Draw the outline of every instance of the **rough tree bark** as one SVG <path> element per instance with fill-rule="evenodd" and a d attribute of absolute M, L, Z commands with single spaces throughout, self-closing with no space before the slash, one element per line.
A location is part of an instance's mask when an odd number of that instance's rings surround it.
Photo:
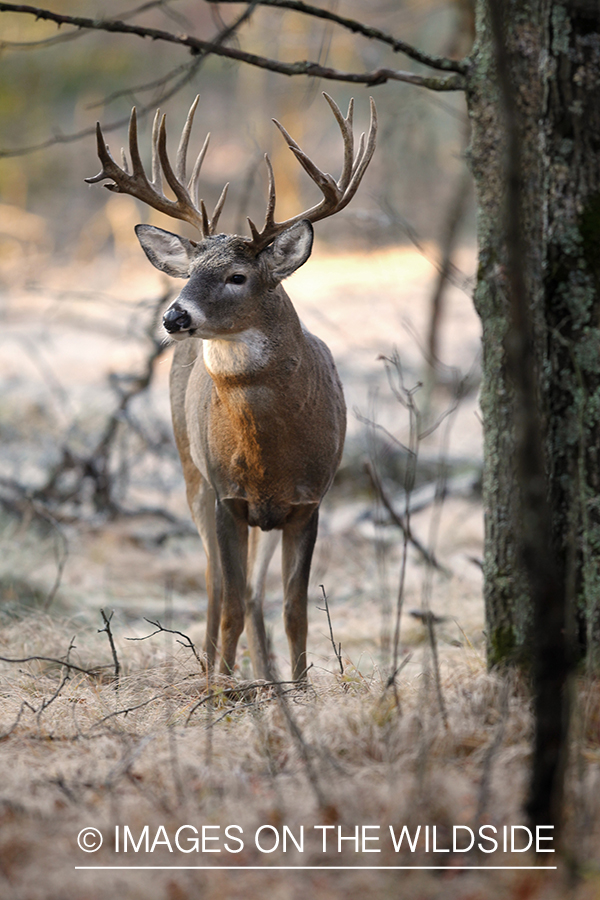
<path fill-rule="evenodd" d="M 578 650 L 596 668 L 600 667 L 600 255 L 600 6 L 596 0 L 505 0 L 505 36 L 519 117 L 522 173 L 521 204 L 526 270 L 523 274 L 534 329 L 531 350 L 535 365 L 545 447 L 552 550 L 571 610 L 571 627 Z M 477 41 L 468 78 L 468 103 L 473 129 L 471 159 L 478 195 L 479 267 L 475 303 L 483 324 L 483 382 L 481 400 L 485 429 L 484 499 L 486 514 L 485 592 L 488 657 L 490 664 L 530 659 L 534 636 L 534 617 L 528 583 L 518 554 L 523 519 L 515 470 L 516 421 L 515 397 L 505 350 L 509 325 L 505 242 L 501 216 L 504 182 L 505 131 L 499 103 L 492 32 L 487 16 L 487 3 L 478 2 Z"/>

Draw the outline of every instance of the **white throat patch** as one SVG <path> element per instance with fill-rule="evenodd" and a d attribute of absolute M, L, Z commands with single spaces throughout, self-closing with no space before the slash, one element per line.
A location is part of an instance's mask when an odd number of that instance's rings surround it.
<path fill-rule="evenodd" d="M 217 376 L 229 376 L 245 374 L 260 370 L 266 366 L 271 356 L 268 338 L 259 330 L 255 328 L 250 328 L 227 338 L 209 339 L 203 339 L 203 359 L 208 372 Z"/>

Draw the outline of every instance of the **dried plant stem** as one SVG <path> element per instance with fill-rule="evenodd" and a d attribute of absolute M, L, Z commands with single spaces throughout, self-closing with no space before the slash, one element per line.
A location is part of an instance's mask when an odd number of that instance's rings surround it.
<path fill-rule="evenodd" d="M 117 691 L 119 687 L 119 678 L 121 668 L 111 627 L 111 622 L 114 615 L 114 609 L 108 617 L 107 617 L 103 609 L 100 610 L 105 625 L 103 629 L 99 629 L 97 633 L 106 633 L 109 643 L 113 659 L 115 678 L 115 683 L 114 687 Z"/>
<path fill-rule="evenodd" d="M 317 607 L 322 611 L 326 612 L 328 623 L 331 643 L 340 668 L 340 674 L 344 676 L 344 667 L 341 652 L 341 641 L 337 646 L 334 637 L 331 618 L 329 610 L 328 600 L 324 585 L 319 585 L 322 592 L 325 608 Z"/>
<path fill-rule="evenodd" d="M 437 644 L 437 639 L 435 631 L 435 617 L 430 611 L 426 618 L 429 641 L 431 650 L 435 687 L 438 704 L 444 727 L 448 729 L 448 717 L 446 705 L 444 699 L 441 682 L 441 677 Z"/>

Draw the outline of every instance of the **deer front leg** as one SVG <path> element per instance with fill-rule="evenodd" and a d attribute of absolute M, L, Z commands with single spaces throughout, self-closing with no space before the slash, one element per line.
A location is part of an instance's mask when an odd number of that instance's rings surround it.
<path fill-rule="evenodd" d="M 258 679 L 273 680 L 269 659 L 269 650 L 263 615 L 263 605 L 267 572 L 270 561 L 276 548 L 280 535 L 278 531 L 262 532 L 258 527 L 250 530 L 248 575 L 247 579 L 245 608 L 247 637 L 254 674 Z"/>
<path fill-rule="evenodd" d="M 214 668 L 217 649 L 221 612 L 222 579 L 216 531 L 215 514 L 215 495 L 213 490 L 201 476 L 197 469 L 190 467 L 188 478 L 188 500 L 192 515 L 200 535 L 207 559 L 206 578 L 206 586 L 208 598 L 206 635 L 204 647 L 208 669 Z"/>
<path fill-rule="evenodd" d="M 318 529 L 318 507 L 313 504 L 298 507 L 294 515 L 284 526 L 282 545 L 282 565 L 284 589 L 284 622 L 289 645 L 293 679 L 297 681 L 306 681 L 307 607 L 307 596 L 311 562 Z"/>
<path fill-rule="evenodd" d="M 247 521 L 242 502 L 233 500 L 217 501 L 216 508 L 216 531 L 223 579 L 221 629 L 222 642 L 220 672 L 229 675 L 233 674 L 237 644 L 244 627 L 244 602 L 247 568 L 248 542 L 248 530 Z"/>

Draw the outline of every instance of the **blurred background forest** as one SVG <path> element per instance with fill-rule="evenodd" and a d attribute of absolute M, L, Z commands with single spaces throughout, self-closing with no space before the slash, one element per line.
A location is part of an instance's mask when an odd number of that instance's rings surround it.
<path fill-rule="evenodd" d="M 0 107 L 0 192 L 2 199 L 2 264 L 14 259 L 13 277 L 27 257 L 28 240 L 54 257 L 87 259 L 111 248 L 121 251 L 132 239 L 128 222 L 148 213 L 133 206 L 134 201 L 83 185 L 83 179 L 98 170 L 92 126 L 99 119 L 116 153 L 123 140 L 131 105 L 138 106 L 141 147 L 146 146 L 154 110 L 159 104 L 166 111 L 174 135 L 196 92 L 202 96 L 196 132 L 212 132 L 212 148 L 203 167 L 203 196 L 218 195 L 224 181 L 232 181 L 225 217 L 225 230 L 244 230 L 246 214 L 258 218 L 264 208 L 265 176 L 263 154 L 269 152 L 276 170 L 280 210 L 298 209 L 312 188 L 270 121 L 277 117 L 298 141 L 335 170 L 339 163 L 338 132 L 319 94 L 327 85 L 315 79 L 285 77 L 225 59 L 192 57 L 178 46 L 93 31 L 78 31 L 28 17 L 2 15 Z M 361 247 L 406 241 L 410 235 L 438 241 L 453 186 L 463 170 L 467 123 L 463 95 L 416 90 L 410 84 L 388 83 L 376 89 L 380 128 L 377 154 L 358 202 L 344 216 L 319 226 L 319 237 L 334 242 L 341 236 Z M 245 50 L 288 60 L 309 59 L 350 71 L 390 64 L 418 72 L 422 67 L 393 53 L 389 48 L 349 34 L 328 23 L 274 9 L 258 8 L 240 30 Z M 460 57 L 468 50 L 471 24 L 463 2 L 428 0 L 400 2 L 346 2 L 342 11 L 434 53 Z M 211 39 L 239 16 L 242 7 L 172 0 L 146 3 L 136 8 L 110 1 L 103 4 L 55 2 L 54 11 L 93 17 L 99 15 Z M 333 91 L 340 107 L 356 94 L 359 116 L 368 92 L 364 87 L 335 84 Z M 41 217 L 37 226 L 29 231 L 16 209 Z M 464 236 L 473 234 L 473 216 L 465 222 Z M 23 149 L 47 146 L 25 155 Z"/>

